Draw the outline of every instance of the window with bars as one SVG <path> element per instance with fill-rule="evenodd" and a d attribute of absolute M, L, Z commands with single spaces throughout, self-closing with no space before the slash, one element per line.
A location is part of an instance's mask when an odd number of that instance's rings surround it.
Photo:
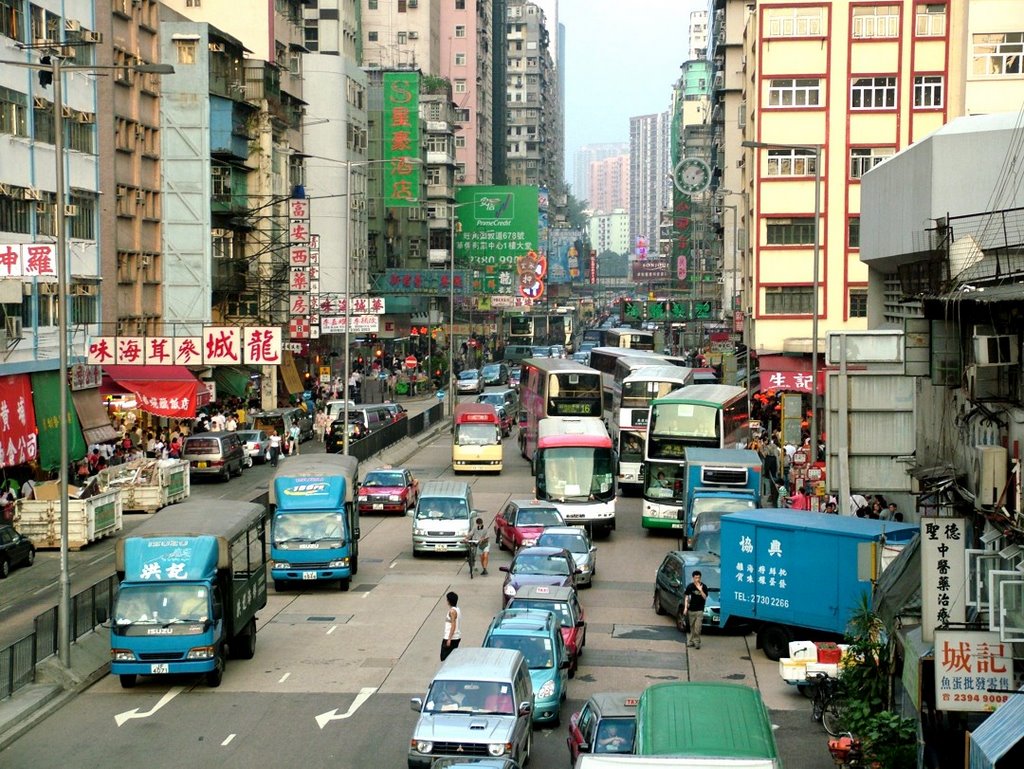
<path fill-rule="evenodd" d="M 821 81 L 816 78 L 786 78 L 769 80 L 768 98 L 767 102 L 769 107 L 790 108 L 817 106 L 821 103 L 820 97 Z"/>
<path fill-rule="evenodd" d="M 780 148 L 767 150 L 766 175 L 778 177 L 803 177 L 815 175 L 815 151 L 792 148 Z"/>
<path fill-rule="evenodd" d="M 850 249 L 860 249 L 860 216 L 850 216 L 847 221 L 847 244 Z"/>
<path fill-rule="evenodd" d="M 197 40 L 175 40 L 176 60 L 178 64 L 191 65 L 196 63 L 197 47 Z"/>
<path fill-rule="evenodd" d="M 893 155 L 895 150 L 890 147 L 859 147 L 850 149 L 850 179 L 859 179 L 869 170 Z"/>
<path fill-rule="evenodd" d="M 915 8 L 915 34 L 920 37 L 940 37 L 945 35 L 946 27 L 946 5 L 942 3 L 918 3 Z"/>
<path fill-rule="evenodd" d="M 791 315 L 810 314 L 813 310 L 813 286 L 770 286 L 765 288 L 765 314 L 782 315 Z"/>
<path fill-rule="evenodd" d="M 211 168 L 211 194 L 213 198 L 223 200 L 229 199 L 231 195 L 231 189 L 232 175 L 230 167 L 222 165 L 213 165 Z"/>
<path fill-rule="evenodd" d="M 67 217 L 68 229 L 68 234 L 70 238 L 89 240 L 95 239 L 95 198 L 80 196 L 71 196 L 71 205 L 75 206 L 75 215 Z"/>
<path fill-rule="evenodd" d="M 27 114 L 28 96 L 6 87 L 0 86 L 0 134 L 28 137 Z"/>
<path fill-rule="evenodd" d="M 874 38 L 894 38 L 899 36 L 899 4 L 885 5 L 857 6 L 853 8 L 853 18 L 852 35 L 855 39 Z"/>
<path fill-rule="evenodd" d="M 766 245 L 812 245 L 814 241 L 814 217 L 794 217 L 782 219 L 768 219 L 766 223 Z"/>
<path fill-rule="evenodd" d="M 822 8 L 766 8 L 765 13 L 766 37 L 799 37 L 818 36 L 822 35 Z"/>
<path fill-rule="evenodd" d="M 914 76 L 914 108 L 941 108 L 943 104 L 944 77 L 940 75 L 931 75 L 927 76 Z"/>
<path fill-rule="evenodd" d="M 867 318 L 867 288 L 850 288 L 848 296 L 848 318 Z"/>
<path fill-rule="evenodd" d="M 31 207 L 35 204 L 31 201 L 19 200 L 4 196 L 0 198 L 0 232 L 21 233 L 29 233 L 31 229 Z"/>
<path fill-rule="evenodd" d="M 972 38 L 973 75 L 1021 75 L 1023 70 L 1021 58 L 1024 51 L 1024 32 L 974 34 Z"/>
<path fill-rule="evenodd" d="M 467 61 L 467 57 L 465 53 L 456 53 L 454 58 L 454 62 L 456 66 L 465 66 Z"/>
<path fill-rule="evenodd" d="M 0 0 L 0 36 L 5 36 L 20 42 L 29 42 L 24 39 L 23 24 L 23 8 L 25 4 L 20 0 Z"/>
<path fill-rule="evenodd" d="M 852 110 L 867 110 L 896 109 L 896 77 L 879 77 L 857 78 L 852 81 L 850 106 Z"/>

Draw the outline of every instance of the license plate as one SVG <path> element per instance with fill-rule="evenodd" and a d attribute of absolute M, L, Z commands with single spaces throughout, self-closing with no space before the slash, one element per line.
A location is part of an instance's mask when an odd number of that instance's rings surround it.
<path fill-rule="evenodd" d="M 382 510 L 384 507 L 383 503 L 373 503 L 373 506 L 372 506 L 374 510 Z"/>
<path fill-rule="evenodd" d="M 150 673 L 155 675 L 156 674 L 165 674 L 169 673 L 169 664 L 150 664 Z"/>
<path fill-rule="evenodd" d="M 671 524 L 671 529 L 680 529 L 684 528 L 684 524 L 682 523 L 675 523 Z"/>
<path fill-rule="evenodd" d="M 445 544 L 437 544 L 434 549 L 438 552 L 442 552 L 447 551 L 449 545 Z"/>
<path fill-rule="evenodd" d="M 201 462 L 197 462 L 197 466 L 199 469 L 203 469 L 207 468 L 208 464 L 208 463 L 204 461 L 199 461 Z"/>
<path fill-rule="evenodd" d="M 713 616 L 711 620 L 712 624 L 718 624 L 720 621 L 720 617 L 716 615 L 714 616 Z"/>
<path fill-rule="evenodd" d="M 303 571 L 302 574 L 302 580 L 316 580 L 317 576 L 316 571 Z"/>

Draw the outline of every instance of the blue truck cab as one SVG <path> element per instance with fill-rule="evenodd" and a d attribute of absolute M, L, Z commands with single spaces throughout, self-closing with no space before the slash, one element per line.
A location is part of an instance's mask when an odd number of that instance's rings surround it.
<path fill-rule="evenodd" d="M 694 538 L 694 524 L 699 514 L 704 511 L 716 511 L 722 513 L 730 513 L 751 510 L 760 507 L 761 496 L 762 460 L 756 451 L 733 449 L 712 449 L 696 447 L 686 447 L 686 531 L 689 538 Z"/>
<path fill-rule="evenodd" d="M 250 660 L 255 654 L 256 612 L 266 605 L 266 507 L 251 502 L 221 501 L 214 515 L 204 502 L 183 502 L 162 510 L 115 544 L 115 566 L 120 582 L 111 620 L 111 671 L 125 689 L 134 686 L 138 675 L 203 674 L 209 687 L 220 686 L 228 655 Z"/>
<path fill-rule="evenodd" d="M 358 572 L 359 521 L 355 495 L 358 488 L 357 472 L 358 462 L 351 456 L 326 454 L 290 457 L 278 470 L 273 481 L 270 501 L 274 508 L 271 530 L 271 573 L 276 591 L 282 591 L 290 581 L 338 581 L 342 590 L 348 590 L 352 577 Z"/>

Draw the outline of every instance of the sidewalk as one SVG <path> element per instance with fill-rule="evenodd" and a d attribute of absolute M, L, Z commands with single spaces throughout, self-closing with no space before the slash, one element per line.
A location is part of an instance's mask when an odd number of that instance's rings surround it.
<path fill-rule="evenodd" d="M 19 689 L 10 697 L 0 702 L 0 751 L 108 673 L 110 652 L 109 629 L 99 628 L 87 634 L 71 645 L 71 666 L 65 670 L 54 655 L 37 664 L 35 682 Z M 444 417 L 413 438 L 403 438 L 360 464 L 361 473 L 386 465 L 399 466 L 420 451 L 422 447 L 449 429 L 450 419 Z M 424 404 L 424 411 L 437 399 L 432 395 L 408 397 L 413 406 Z"/>

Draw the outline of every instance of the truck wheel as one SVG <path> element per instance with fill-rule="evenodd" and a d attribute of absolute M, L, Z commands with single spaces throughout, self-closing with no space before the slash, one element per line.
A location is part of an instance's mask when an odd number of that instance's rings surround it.
<path fill-rule="evenodd" d="M 654 595 L 653 602 L 653 606 L 654 610 L 657 615 L 663 615 L 666 613 L 663 605 L 662 605 L 660 597 L 657 590 Z"/>
<path fill-rule="evenodd" d="M 248 660 L 254 657 L 256 646 L 256 627 L 255 618 L 252 618 L 243 630 L 243 631 L 236 636 L 235 642 L 232 646 L 232 653 L 235 658 Z"/>
<path fill-rule="evenodd" d="M 357 574 L 359 565 L 358 560 L 358 555 L 354 555 L 351 560 L 351 573 L 353 576 Z"/>
<path fill-rule="evenodd" d="M 787 628 L 777 625 L 767 625 L 758 632 L 757 645 L 761 647 L 766 657 L 772 661 L 776 661 L 783 657 L 788 656 L 788 645 L 791 639 L 791 635 Z"/>
<path fill-rule="evenodd" d="M 226 665 L 223 647 L 219 651 L 214 669 L 206 673 L 206 685 L 212 688 L 216 688 L 220 686 L 222 681 L 224 672 Z"/>
<path fill-rule="evenodd" d="M 121 688 L 128 689 L 134 688 L 137 682 L 137 674 L 121 674 L 119 677 Z"/>
<path fill-rule="evenodd" d="M 283 580 L 279 580 L 275 579 L 274 582 L 274 588 L 276 592 L 283 592 L 286 588 L 287 583 Z"/>
<path fill-rule="evenodd" d="M 339 587 L 340 591 L 345 592 L 349 591 L 350 583 L 350 578 L 340 578 L 339 581 Z"/>

